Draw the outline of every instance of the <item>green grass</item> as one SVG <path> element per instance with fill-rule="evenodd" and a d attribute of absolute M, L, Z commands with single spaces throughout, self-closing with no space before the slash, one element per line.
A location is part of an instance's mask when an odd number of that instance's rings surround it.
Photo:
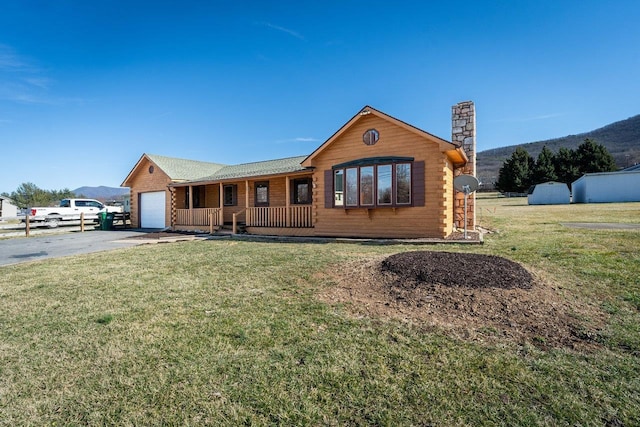
<path fill-rule="evenodd" d="M 480 199 L 480 223 L 496 232 L 486 236 L 484 246 L 381 246 L 342 244 L 286 244 L 228 241 L 196 241 L 138 247 L 109 252 L 0 268 L 0 425 L 572 425 L 638 425 L 640 421 L 640 254 L 640 232 L 573 229 L 562 226 L 562 222 L 632 222 L 640 219 L 640 204 L 549 206 L 526 206 L 525 200 L 487 197 Z M 501 255 L 522 263 L 562 289 L 561 297 L 590 304 L 606 313 L 606 324 L 598 339 L 603 345 L 585 353 L 563 348 L 543 351 L 531 343 L 486 344 L 461 341 L 439 331 L 404 322 L 352 316 L 346 306 L 325 304 L 317 296 L 335 285 L 325 271 L 339 269 L 345 261 L 424 248 Z"/>

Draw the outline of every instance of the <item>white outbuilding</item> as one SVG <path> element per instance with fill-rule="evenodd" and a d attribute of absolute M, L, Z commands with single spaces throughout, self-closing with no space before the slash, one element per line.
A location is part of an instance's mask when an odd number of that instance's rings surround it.
<path fill-rule="evenodd" d="M 577 180 L 572 183 L 572 194 L 574 203 L 600 203 L 633 202 L 640 201 L 640 170 L 631 168 L 622 171 L 614 172 L 593 173 L 585 174 Z"/>
<path fill-rule="evenodd" d="M 570 204 L 570 192 L 568 187 L 566 184 L 557 182 L 550 181 L 545 183 L 537 184 L 530 187 L 528 193 L 528 205 L 543 205 L 566 204 Z"/>
<path fill-rule="evenodd" d="M 17 211 L 18 211 L 17 207 L 13 204 L 12 200 L 5 197 L 0 196 L 0 218 L 13 218 L 17 216 Z"/>

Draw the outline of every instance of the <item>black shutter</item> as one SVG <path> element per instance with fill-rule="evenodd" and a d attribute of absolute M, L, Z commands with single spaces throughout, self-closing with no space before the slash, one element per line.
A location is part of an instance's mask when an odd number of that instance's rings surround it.
<path fill-rule="evenodd" d="M 425 206 L 425 161 L 417 161 L 412 163 L 412 190 L 413 206 Z"/>
<path fill-rule="evenodd" d="M 324 173 L 324 205 L 325 208 L 333 208 L 334 198 L 334 190 L 333 188 L 334 184 L 333 179 L 334 175 L 333 174 L 333 170 L 326 170 Z"/>

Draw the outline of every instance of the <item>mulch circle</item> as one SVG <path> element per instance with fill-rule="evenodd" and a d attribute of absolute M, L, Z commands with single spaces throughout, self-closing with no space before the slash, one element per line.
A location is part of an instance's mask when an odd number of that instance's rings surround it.
<path fill-rule="evenodd" d="M 421 251 L 393 254 L 381 262 L 382 270 L 388 272 L 395 273 L 402 282 L 415 281 L 430 283 L 436 283 L 447 286 L 465 286 L 469 288 L 481 288 L 492 287 L 506 289 L 518 288 L 529 289 L 533 283 L 533 276 L 519 264 L 501 257 L 481 254 Z"/>

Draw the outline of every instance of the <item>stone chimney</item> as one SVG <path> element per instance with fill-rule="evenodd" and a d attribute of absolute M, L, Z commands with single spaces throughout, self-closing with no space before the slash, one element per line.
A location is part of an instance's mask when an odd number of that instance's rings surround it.
<path fill-rule="evenodd" d="M 452 142 L 463 148 L 469 160 L 465 166 L 455 171 L 455 176 L 466 174 L 476 176 L 476 122 L 475 107 L 473 101 L 465 101 L 457 104 L 452 107 Z M 455 226 L 459 228 L 464 228 L 464 194 L 455 190 L 454 207 L 454 216 Z M 475 192 L 467 196 L 467 229 L 474 230 L 476 225 L 475 204 Z"/>

